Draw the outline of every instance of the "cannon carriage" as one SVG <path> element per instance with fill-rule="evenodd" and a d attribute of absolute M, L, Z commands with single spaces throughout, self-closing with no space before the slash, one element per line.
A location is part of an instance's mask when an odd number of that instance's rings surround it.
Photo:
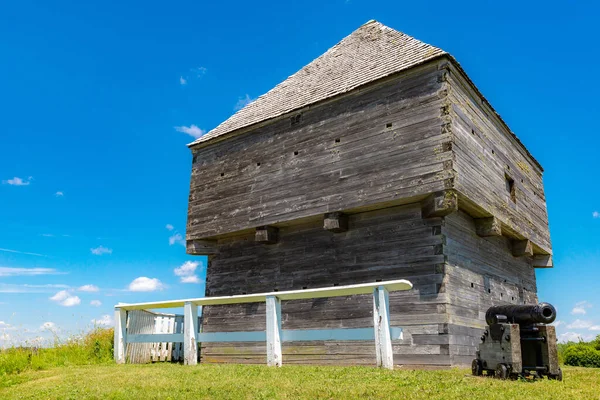
<path fill-rule="evenodd" d="M 555 326 L 548 325 L 556 319 L 556 310 L 550 303 L 541 303 L 537 305 L 509 305 L 490 307 L 486 313 L 486 321 L 488 325 L 481 337 L 481 343 L 472 364 L 472 374 L 478 376 L 485 374 L 501 379 L 515 378 L 528 376 L 541 377 L 546 376 L 550 379 L 562 380 L 562 372 L 558 364 Z"/>

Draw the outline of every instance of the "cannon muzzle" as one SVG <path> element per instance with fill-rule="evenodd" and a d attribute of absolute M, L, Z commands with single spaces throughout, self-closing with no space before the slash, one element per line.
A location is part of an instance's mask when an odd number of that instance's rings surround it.
<path fill-rule="evenodd" d="M 556 310 L 551 304 L 544 302 L 534 305 L 510 305 L 494 306 L 489 308 L 486 313 L 486 321 L 488 325 L 490 325 L 501 322 L 507 322 L 517 324 L 534 324 L 538 323 L 549 324 L 555 320 L 556 316 Z"/>

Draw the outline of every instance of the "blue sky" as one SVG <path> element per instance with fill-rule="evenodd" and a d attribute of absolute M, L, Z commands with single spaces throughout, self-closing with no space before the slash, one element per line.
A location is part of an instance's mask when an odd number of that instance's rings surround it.
<path fill-rule="evenodd" d="M 58 329 L 64 334 L 88 328 L 94 320 L 109 324 L 114 303 L 202 296 L 205 259 L 186 255 L 183 245 L 191 158 L 187 143 L 206 130 L 210 130 L 250 99 L 257 97 L 328 49 L 371 18 L 452 53 L 521 140 L 546 169 L 544 177 L 556 268 L 537 272 L 540 299 L 554 303 L 558 307 L 561 338 L 590 337 L 600 333 L 600 193 L 599 142 L 596 99 L 600 86 L 594 70 L 599 61 L 597 21 L 600 8 L 592 2 L 569 5 L 565 2 L 474 2 L 470 3 L 374 1 L 230 2 L 85 2 L 21 0 L 0 5 L 0 149 L 0 311 L 0 343 L 50 335 L 49 330 Z"/>

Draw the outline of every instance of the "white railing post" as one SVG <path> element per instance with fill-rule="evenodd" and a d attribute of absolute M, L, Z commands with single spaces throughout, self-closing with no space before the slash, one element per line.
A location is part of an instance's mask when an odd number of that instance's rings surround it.
<path fill-rule="evenodd" d="M 127 331 L 127 311 L 123 309 L 116 307 L 115 310 L 115 315 L 114 322 L 115 320 L 114 335 L 114 358 L 117 364 L 124 364 L 126 360 Z"/>
<path fill-rule="evenodd" d="M 267 366 L 276 366 L 280 367 L 282 363 L 281 336 L 281 304 L 280 299 L 271 295 L 266 297 L 266 329 L 267 351 Z"/>
<path fill-rule="evenodd" d="M 199 330 L 198 321 L 198 306 L 190 302 L 185 302 L 184 307 L 184 365 L 196 365 L 198 358 L 198 343 L 197 339 Z"/>
<path fill-rule="evenodd" d="M 389 369 L 393 369 L 393 351 L 391 341 L 389 307 L 389 295 L 387 289 L 383 286 L 379 286 L 373 290 L 373 313 L 377 362 L 377 366 Z"/>

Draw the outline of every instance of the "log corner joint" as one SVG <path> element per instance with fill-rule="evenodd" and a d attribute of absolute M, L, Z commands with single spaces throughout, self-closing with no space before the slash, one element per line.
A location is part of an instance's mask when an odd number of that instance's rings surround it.
<path fill-rule="evenodd" d="M 446 190 L 444 191 L 436 192 L 425 199 L 421 204 L 422 214 L 423 218 L 444 217 L 454 212 L 458 211 L 458 196 L 454 190 Z"/>
<path fill-rule="evenodd" d="M 502 225 L 499 219 L 493 216 L 488 218 L 476 218 L 475 220 L 476 234 L 481 237 L 502 236 Z"/>

